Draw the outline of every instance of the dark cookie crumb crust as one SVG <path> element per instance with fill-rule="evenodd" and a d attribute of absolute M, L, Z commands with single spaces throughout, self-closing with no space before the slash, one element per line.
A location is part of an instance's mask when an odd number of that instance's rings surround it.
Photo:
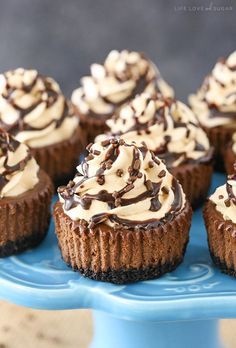
<path fill-rule="evenodd" d="M 33 235 L 28 236 L 14 241 L 8 241 L 4 244 L 0 246 L 0 258 L 5 257 L 22 252 L 30 248 L 34 248 L 35 247 L 43 240 L 46 235 L 46 229 L 44 234 L 40 234 L 36 233 Z"/>
<path fill-rule="evenodd" d="M 176 269 L 178 265 L 183 261 L 183 257 L 178 259 L 171 263 L 166 263 L 162 265 L 157 265 L 154 267 L 148 267 L 144 269 L 134 269 L 124 270 L 126 269 L 115 270 L 109 269 L 105 272 L 99 271 L 101 272 L 94 272 L 93 270 L 80 268 L 81 269 L 72 269 L 75 271 L 79 271 L 83 277 L 87 277 L 91 279 L 100 281 L 104 282 L 108 282 L 116 284 L 126 284 L 135 282 L 140 281 L 148 280 L 161 277 L 164 274 L 172 271 Z M 70 266 L 72 265 L 67 265 Z"/>
<path fill-rule="evenodd" d="M 232 276 L 236 278 L 236 268 L 235 270 L 232 265 L 232 268 L 229 268 L 226 263 L 222 261 L 219 257 L 215 256 L 210 250 L 210 254 L 213 261 L 216 267 L 220 269 L 222 273 Z"/>

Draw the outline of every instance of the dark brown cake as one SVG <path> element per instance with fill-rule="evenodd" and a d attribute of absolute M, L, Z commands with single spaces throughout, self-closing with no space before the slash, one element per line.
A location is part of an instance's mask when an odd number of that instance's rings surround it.
<path fill-rule="evenodd" d="M 235 169 L 234 169 L 236 162 L 236 154 L 233 150 L 233 144 L 231 141 L 228 146 L 226 148 L 224 155 L 224 165 L 227 173 L 230 174 L 234 173 Z"/>
<path fill-rule="evenodd" d="M 205 206 L 203 211 L 206 228 L 208 236 L 208 241 L 210 253 L 213 261 L 224 273 L 231 275 L 236 276 L 236 223 L 229 218 L 232 217 L 235 221 L 236 211 L 236 198 L 235 193 L 236 189 L 235 185 L 236 181 L 236 174 L 228 176 L 226 184 L 218 188 L 214 194 L 210 197 Z M 226 219 L 223 212 L 229 217 Z"/>
<path fill-rule="evenodd" d="M 8 256 L 22 251 L 35 246 L 43 239 L 46 234 L 48 228 L 50 217 L 50 205 L 53 192 L 53 188 L 52 183 L 48 175 L 42 169 L 41 171 L 26 145 L 21 144 L 9 136 L 6 132 L 0 131 L 0 160 L 4 157 L 3 168 L 1 168 L 0 181 L 0 257 Z"/>
<path fill-rule="evenodd" d="M 57 202 L 54 208 L 54 217 L 57 237 L 64 261 L 74 269 L 79 270 L 82 275 L 95 279 L 119 284 L 159 277 L 164 273 L 171 271 L 182 261 L 189 237 L 189 230 L 191 222 L 192 211 L 178 182 L 166 169 L 165 165 L 160 160 L 144 146 L 128 145 L 122 140 L 111 139 L 89 147 L 89 155 L 82 164 L 73 181 L 58 190 L 61 202 Z M 112 183 L 110 188 L 108 183 Z M 161 204 L 165 201 L 165 205 Z"/>
<path fill-rule="evenodd" d="M 170 171 L 176 178 L 180 183 L 184 191 L 189 202 L 191 202 L 192 207 L 195 208 L 203 203 L 207 196 L 211 181 L 213 170 L 212 162 L 208 163 L 186 164 L 173 168 L 171 168 Z"/>
<path fill-rule="evenodd" d="M 61 185 L 65 184 L 73 177 L 75 173 L 75 169 L 79 162 L 79 156 L 83 151 L 84 149 L 82 144 L 86 144 L 85 143 L 84 135 L 79 127 L 77 129 L 71 138 L 62 142 L 39 148 L 31 148 L 32 154 L 43 170 L 47 172 L 50 177 L 53 178 L 54 183 L 56 188 Z"/>
<path fill-rule="evenodd" d="M 108 131 L 107 120 L 118 111 L 121 106 L 133 99 L 136 94 L 144 92 L 153 93 L 157 91 L 166 96 L 169 97 L 174 95 L 172 88 L 168 86 L 161 76 L 158 70 L 150 60 L 142 53 L 124 50 L 120 52 L 116 51 L 111 51 L 102 65 L 94 63 L 91 67 L 91 74 L 81 79 L 81 87 L 75 90 L 72 95 L 72 101 L 75 108 L 75 112 L 79 115 L 83 130 L 87 132 L 88 143 L 93 142 L 96 136 L 104 133 Z"/>

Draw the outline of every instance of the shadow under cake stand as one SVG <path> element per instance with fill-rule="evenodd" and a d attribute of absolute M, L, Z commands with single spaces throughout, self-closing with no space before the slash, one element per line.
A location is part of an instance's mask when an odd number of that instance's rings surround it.
<path fill-rule="evenodd" d="M 205 230 L 200 209 L 194 212 L 190 241 L 184 261 L 174 272 L 164 275 L 159 279 L 140 282 L 128 285 L 115 285 L 91 280 L 84 278 L 66 266 L 61 258 L 54 232 L 54 226 L 52 221 L 48 236 L 39 247 L 16 256 L 0 259 L 0 298 L 17 304 L 34 308 L 54 310 L 88 308 L 93 309 L 95 332 L 91 348 L 199 348 L 222 348 L 218 335 L 218 318 L 236 318 L 236 279 L 223 274 L 213 266 L 208 250 Z M 225 182 L 225 177 L 221 174 L 215 174 L 211 190 Z"/>

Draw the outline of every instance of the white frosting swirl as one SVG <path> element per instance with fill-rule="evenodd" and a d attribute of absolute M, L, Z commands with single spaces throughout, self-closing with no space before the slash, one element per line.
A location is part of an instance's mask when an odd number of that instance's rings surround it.
<path fill-rule="evenodd" d="M 17 140 L 26 144 L 31 147 L 41 147 L 57 143 L 70 138 L 76 130 L 79 121 L 77 116 L 72 115 L 70 108 L 57 83 L 52 78 L 40 76 L 36 70 L 27 70 L 19 68 L 0 75 L 0 126 L 14 135 Z"/>
<path fill-rule="evenodd" d="M 81 114 L 88 114 L 93 117 L 107 117 L 113 114 L 117 106 L 124 104 L 138 93 L 146 92 L 151 94 L 157 91 L 168 97 L 173 97 L 174 93 L 172 88 L 165 82 L 161 76 L 159 71 L 155 65 L 141 53 L 124 50 L 120 52 L 113 49 L 108 55 L 103 65 L 97 64 L 92 64 L 91 69 L 91 75 L 82 78 L 81 81 L 82 86 L 74 91 L 72 95 L 72 101 L 76 106 Z"/>
<path fill-rule="evenodd" d="M 185 196 L 180 185 L 167 170 L 163 162 L 158 160 L 158 158 L 145 147 L 139 147 L 134 144 L 128 145 L 122 140 L 111 139 L 104 142 L 100 142 L 96 143 L 89 149 L 90 153 L 83 163 L 77 168 L 78 172 L 73 181 L 66 187 L 62 187 L 58 190 L 60 199 L 63 204 L 64 212 L 74 221 L 83 219 L 89 223 L 94 224 L 102 222 L 112 226 L 119 224 L 131 226 L 149 226 L 158 224 L 165 221 L 181 211 L 185 205 Z"/>
<path fill-rule="evenodd" d="M 206 127 L 229 126 L 236 127 L 236 50 L 226 59 L 222 59 L 217 62 L 212 71 L 206 78 L 197 93 L 189 97 L 189 102 L 193 110 L 198 117 L 201 124 Z"/>
<path fill-rule="evenodd" d="M 25 145 L 20 143 L 14 139 L 7 133 L 1 130 L 0 133 L 0 199 L 7 197 L 13 197 L 18 196 L 31 189 L 37 184 L 39 180 L 38 175 L 39 167 L 34 158 L 31 156 L 29 148 Z"/>
<path fill-rule="evenodd" d="M 223 185 L 217 188 L 215 192 L 211 195 L 209 199 L 214 203 L 215 203 L 217 211 L 221 213 L 223 216 L 224 220 L 230 220 L 234 223 L 236 223 L 236 175 L 234 174 L 235 175 L 230 175 L 228 176 L 226 184 Z"/>
<path fill-rule="evenodd" d="M 209 157 L 210 146 L 209 141 L 205 133 L 200 127 L 196 118 L 192 111 L 182 102 L 171 99 L 167 99 L 157 95 L 151 97 L 147 94 L 140 94 L 127 105 L 121 108 L 120 112 L 106 122 L 111 130 L 112 135 L 119 135 L 128 143 L 134 141 L 138 144 L 144 142 L 149 149 L 166 161 L 167 168 L 174 167 L 187 162 L 196 161 L 202 161 Z M 96 140 L 110 138 L 111 134 L 98 136 Z"/>

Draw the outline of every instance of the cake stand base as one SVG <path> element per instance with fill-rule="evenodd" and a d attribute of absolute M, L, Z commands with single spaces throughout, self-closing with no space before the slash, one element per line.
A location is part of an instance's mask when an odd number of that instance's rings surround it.
<path fill-rule="evenodd" d="M 94 311 L 94 337 L 90 348 L 144 348 L 223 348 L 223 347 L 219 340 L 218 320 L 178 321 L 180 322 L 160 322 L 156 323 L 150 322 L 138 322 L 120 319 L 111 316 L 101 312 Z"/>

